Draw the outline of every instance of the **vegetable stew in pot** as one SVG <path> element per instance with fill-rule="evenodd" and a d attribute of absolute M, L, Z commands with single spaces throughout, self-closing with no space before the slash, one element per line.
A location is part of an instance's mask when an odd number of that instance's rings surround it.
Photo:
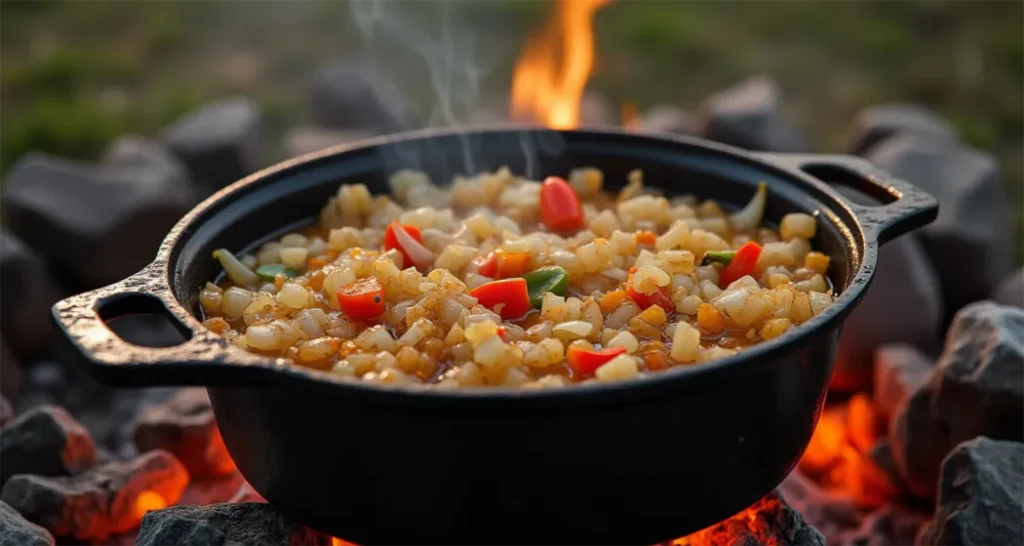
<path fill-rule="evenodd" d="M 811 247 L 818 219 L 805 213 L 787 214 L 776 231 L 762 224 L 768 189 L 762 182 L 746 207 L 730 214 L 717 203 L 690 196 L 667 198 L 644 187 L 641 171 L 633 171 L 622 191 L 606 192 L 601 170 L 579 167 L 565 179 L 553 175 L 542 182 L 516 177 L 508 169 L 456 180 L 446 189 L 431 184 L 424 173 L 403 170 L 390 177 L 391 196 L 374 196 L 361 184 L 343 185 L 323 209 L 317 225 L 262 245 L 255 253 L 237 257 L 224 248 L 214 253 L 226 272 L 223 282 L 207 284 L 200 296 L 206 327 L 242 348 L 353 379 L 448 388 L 485 386 L 560 387 L 582 382 L 626 380 L 675 366 L 699 365 L 780 336 L 826 309 L 835 299 L 826 275 L 830 258 Z"/>

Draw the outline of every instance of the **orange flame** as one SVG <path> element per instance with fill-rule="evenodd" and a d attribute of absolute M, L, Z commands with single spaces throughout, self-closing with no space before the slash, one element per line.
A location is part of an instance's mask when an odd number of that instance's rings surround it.
<path fill-rule="evenodd" d="M 140 493 L 135 502 L 135 515 L 139 521 L 148 511 L 160 510 L 168 506 L 168 502 L 160 494 L 150 490 L 147 490 Z"/>
<path fill-rule="evenodd" d="M 860 393 L 850 399 L 847 404 L 826 407 L 823 411 L 807 448 L 799 462 L 799 468 L 831 491 L 846 493 L 855 503 L 865 505 L 877 505 L 897 494 L 893 485 L 867 453 L 884 432 L 884 425 L 868 395 Z"/>
<path fill-rule="evenodd" d="M 593 16 L 596 11 L 611 0 L 559 0 L 555 16 L 547 21 L 542 31 L 529 39 L 514 68 L 511 102 L 511 112 L 513 119 L 536 121 L 558 130 L 579 127 L 581 97 L 592 68 L 594 56 Z"/>
<path fill-rule="evenodd" d="M 631 102 L 623 102 L 620 108 L 620 118 L 622 127 L 629 130 L 639 130 L 640 125 L 639 113 L 636 105 Z"/>
<path fill-rule="evenodd" d="M 331 546 L 357 546 L 353 543 L 348 542 L 336 537 L 331 537 Z"/>

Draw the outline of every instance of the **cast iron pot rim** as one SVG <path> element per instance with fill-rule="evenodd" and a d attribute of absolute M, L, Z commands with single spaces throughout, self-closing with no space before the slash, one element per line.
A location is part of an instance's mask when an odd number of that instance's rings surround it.
<path fill-rule="evenodd" d="M 192 335 L 190 339 L 170 350 L 201 344 L 200 350 L 184 351 L 173 365 L 199 360 L 210 366 L 241 368 L 256 367 L 281 378 L 280 386 L 344 389 L 346 395 L 383 395 L 401 398 L 475 402 L 498 401 L 606 400 L 643 393 L 653 394 L 718 378 L 725 374 L 749 370 L 750 366 L 772 366 L 775 358 L 798 350 L 815 336 L 834 330 L 862 297 L 874 274 L 882 226 L 866 229 L 864 225 L 881 223 L 874 217 L 865 219 L 871 208 L 847 203 L 828 185 L 803 172 L 771 162 L 771 157 L 836 158 L 845 158 L 867 167 L 861 174 L 869 179 L 893 184 L 888 190 L 897 198 L 908 191 L 918 202 L 910 207 L 923 225 L 937 216 L 937 204 L 931 196 L 889 176 L 853 157 L 803 154 L 761 154 L 685 135 L 643 134 L 616 129 L 590 128 L 556 131 L 630 138 L 673 143 L 715 152 L 727 160 L 752 165 L 791 180 L 804 187 L 813 186 L 833 201 L 828 206 L 846 211 L 852 221 L 830 218 L 850 246 L 855 257 L 860 252 L 860 264 L 829 309 L 775 339 L 764 341 L 726 358 L 658 371 L 636 379 L 605 383 L 595 382 L 552 389 L 528 389 L 508 387 L 491 387 L 444 389 L 423 385 L 387 385 L 336 376 L 329 372 L 300 367 L 283 358 L 263 357 L 236 347 L 209 331 L 178 299 L 172 278 L 181 248 L 186 244 L 193 224 L 207 220 L 207 215 L 247 187 L 281 179 L 322 160 L 344 161 L 345 153 L 404 142 L 459 135 L 554 130 L 543 127 L 504 125 L 467 128 L 434 128 L 387 135 L 334 146 L 283 161 L 249 175 L 213 194 L 180 219 L 160 245 L 156 259 L 141 272 L 111 286 L 65 300 L 54 306 L 54 315 L 61 327 L 68 331 L 67 320 L 62 319 L 62 308 L 73 306 L 72 300 L 91 296 L 92 306 L 118 297 L 121 292 L 138 292 L 141 284 L 152 291 Z M 102 366 L 140 368 L 172 365 L 169 358 L 155 358 L 150 362 L 98 363 Z M 211 386 L 232 385 L 276 386 L 264 376 L 263 381 L 194 382 Z M 95 364 L 97 358 L 79 346 Z M 189 372 L 203 374 L 203 365 Z M 863 248 L 857 248 L 856 238 L 864 241 Z M 146 372 L 139 368 L 138 374 L 141 378 Z M 903 212 L 901 216 L 910 217 L 912 212 Z M 77 344 L 76 336 L 67 332 Z"/>

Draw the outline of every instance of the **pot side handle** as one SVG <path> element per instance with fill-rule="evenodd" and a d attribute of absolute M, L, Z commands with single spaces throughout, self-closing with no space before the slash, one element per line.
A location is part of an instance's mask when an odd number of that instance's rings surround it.
<path fill-rule="evenodd" d="M 875 238 L 881 244 L 930 223 L 937 217 L 939 204 L 936 198 L 927 192 L 878 168 L 868 161 L 859 157 L 846 155 L 762 153 L 754 154 L 764 160 L 787 168 L 796 169 L 829 185 L 847 186 L 880 202 L 877 206 L 854 203 L 840 195 L 835 195 L 855 213 L 866 234 Z M 830 186 L 828 191 L 835 192 Z"/>
<path fill-rule="evenodd" d="M 193 328 L 188 325 L 188 312 L 175 302 L 157 267 L 151 265 L 133 276 L 111 285 L 61 300 L 52 307 L 52 315 L 60 331 L 70 343 L 73 355 L 90 368 L 90 372 L 104 383 L 121 386 L 192 385 L 256 385 L 268 383 L 275 374 L 272 360 L 231 347 L 226 340 L 202 327 Z M 121 339 L 108 325 L 111 321 L 137 315 L 157 316 L 177 329 L 183 341 L 169 346 L 143 346 Z"/>

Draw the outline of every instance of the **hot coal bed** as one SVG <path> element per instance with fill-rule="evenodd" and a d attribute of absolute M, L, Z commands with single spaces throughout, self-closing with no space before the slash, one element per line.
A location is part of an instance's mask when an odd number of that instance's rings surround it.
<path fill-rule="evenodd" d="M 669 542 L 678 545 L 790 544 L 1023 544 L 1024 528 L 1024 271 L 1011 272 L 1012 241 L 999 167 L 990 155 L 963 145 L 945 120 L 916 105 L 886 105 L 865 109 L 854 122 L 848 149 L 940 198 L 939 219 L 916 235 L 899 239 L 883 248 L 876 279 L 866 299 L 846 324 L 829 399 L 805 456 L 777 490 L 742 512 L 704 530 Z M 168 228 L 203 196 L 269 163 L 260 107 L 245 98 L 233 98 L 205 105 L 153 138 L 126 136 L 113 143 L 99 163 L 83 163 L 43 154 L 25 156 L 5 177 L 0 255 L 3 400 L 0 437 L 0 544 L 344 544 L 344 537 L 331 537 L 286 518 L 244 483 L 223 446 L 205 391 L 201 388 L 121 390 L 101 386 L 67 360 L 53 338 L 48 309 L 59 297 L 119 280 L 147 263 Z M 771 80 L 757 76 L 708 98 L 695 116 L 667 105 L 654 108 L 632 121 L 632 130 L 695 135 L 750 149 L 786 152 L 808 151 L 803 136 L 780 115 L 778 88 Z M 417 127 L 410 110 L 389 94 L 375 92 L 375 77 L 362 66 L 342 63 L 323 69 L 310 94 L 312 125 L 288 131 L 283 148 L 293 156 L 358 137 Z M 112 325 L 123 338 L 146 346 L 174 343 L 175 332 L 161 322 L 126 319 Z M 618 123 L 609 112 L 592 106 L 581 122 L 591 125 Z"/>

